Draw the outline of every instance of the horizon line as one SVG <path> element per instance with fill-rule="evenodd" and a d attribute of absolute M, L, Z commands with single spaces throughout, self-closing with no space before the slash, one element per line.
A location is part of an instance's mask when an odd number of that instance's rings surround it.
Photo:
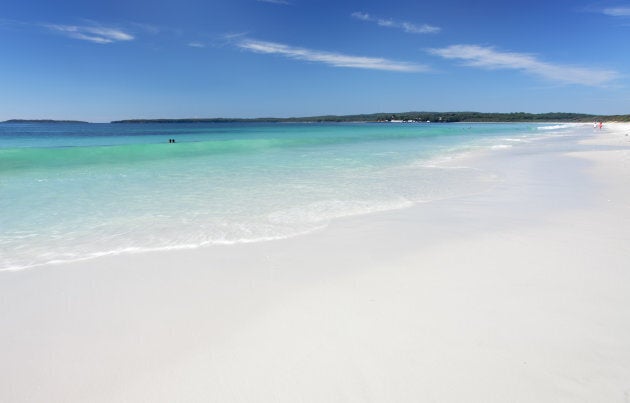
<path fill-rule="evenodd" d="M 70 119 L 32 118 L 33 119 L 17 118 L 13 118 L 0 121 L 0 123 L 47 123 L 90 124 L 105 124 L 135 122 L 174 122 L 178 121 L 185 122 L 201 122 L 222 121 L 226 122 L 235 121 L 265 121 L 299 120 L 330 118 L 371 117 L 375 117 L 379 115 L 433 114 L 463 114 L 494 115 L 515 115 L 519 114 L 532 116 L 549 115 L 555 114 L 562 115 L 576 115 L 584 117 L 630 117 L 630 114 L 598 114 L 578 112 L 542 112 L 538 113 L 517 111 L 519 112 L 481 112 L 469 110 L 461 110 L 457 111 L 421 111 L 387 112 L 359 113 L 338 115 L 334 114 L 283 117 L 273 116 L 245 117 L 207 117 L 169 118 L 137 118 L 119 119 L 107 121 L 93 121 Z"/>

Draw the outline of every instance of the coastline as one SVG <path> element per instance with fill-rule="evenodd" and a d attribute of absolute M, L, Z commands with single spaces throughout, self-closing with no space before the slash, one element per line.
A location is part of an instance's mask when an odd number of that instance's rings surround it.
<path fill-rule="evenodd" d="M 396 401 L 622 401 L 630 397 L 630 295 L 627 290 L 630 256 L 630 175 L 630 125 L 605 123 L 603 130 L 577 144 L 556 140 L 542 151 L 529 153 L 526 146 L 468 157 L 465 164 L 500 175 L 501 181 L 490 191 L 402 209 L 336 220 L 326 229 L 298 237 L 268 242 L 115 256 L 18 272 L 0 272 L 0 327 L 11 330 L 0 335 L 3 362 L 0 366 L 0 400 L 7 401 Z"/>

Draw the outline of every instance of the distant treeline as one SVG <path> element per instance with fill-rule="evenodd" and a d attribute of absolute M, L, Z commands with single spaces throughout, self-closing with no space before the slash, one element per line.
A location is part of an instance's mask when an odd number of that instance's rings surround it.
<path fill-rule="evenodd" d="M 383 113 L 348 115 L 331 115 L 304 117 L 278 118 L 271 117 L 259 118 L 201 118 L 179 119 L 136 119 L 112 121 L 111 123 L 226 123 L 234 122 L 271 123 L 299 123 L 322 122 L 371 122 L 406 121 L 447 123 L 458 122 L 579 122 L 606 121 L 617 121 L 630 122 L 630 115 L 600 115 L 569 113 L 548 113 L 534 114 L 521 112 L 507 113 L 454 112 L 453 112 L 406 112 L 402 113 Z M 42 119 L 38 120 L 12 119 L 1 123 L 89 123 L 84 121 Z"/>
<path fill-rule="evenodd" d="M 406 112 L 404 113 L 381 113 L 338 116 L 334 115 L 282 118 L 255 118 L 251 119 L 241 118 L 203 118 L 181 119 L 137 119 L 114 121 L 110 123 L 214 123 L 237 122 L 302 123 L 311 122 L 374 122 L 397 121 L 442 122 L 446 123 L 457 122 L 574 122 L 611 121 L 630 121 L 630 115 L 599 115 L 568 113 L 550 113 L 534 114 L 521 112 L 509 113 L 452 112 Z"/>

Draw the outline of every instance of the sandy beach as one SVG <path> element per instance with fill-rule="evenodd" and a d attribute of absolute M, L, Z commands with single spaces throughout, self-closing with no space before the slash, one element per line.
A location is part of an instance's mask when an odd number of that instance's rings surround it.
<path fill-rule="evenodd" d="M 0 274 L 0 402 L 630 402 L 630 125 L 609 123 L 583 141 L 559 137 L 533 149 L 527 145 L 467 155 L 443 163 L 447 167 L 469 166 L 496 175 L 500 180 L 488 191 L 387 212 L 336 220 L 323 230 L 284 240 L 174 251 L 112 256 Z"/>

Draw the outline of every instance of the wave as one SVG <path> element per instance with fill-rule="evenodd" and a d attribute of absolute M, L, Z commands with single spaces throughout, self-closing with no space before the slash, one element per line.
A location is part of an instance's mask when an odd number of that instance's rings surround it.
<path fill-rule="evenodd" d="M 263 242 L 280 240 L 307 234 L 322 228 L 323 226 L 318 227 L 314 226 L 307 229 L 299 230 L 283 234 L 234 239 L 221 239 L 200 241 L 195 243 L 186 243 L 158 246 L 132 246 L 113 248 L 105 250 L 86 252 L 76 251 L 61 253 L 57 256 L 47 258 L 43 256 L 29 256 L 29 259 L 20 259 L 19 257 L 11 259 L 8 258 L 0 262 L 0 272 L 5 272 L 18 271 L 45 266 L 72 263 L 90 260 L 102 257 L 153 252 L 185 250 L 197 249 L 213 245 L 218 246 L 222 246 Z"/>
<path fill-rule="evenodd" d="M 537 130 L 558 130 L 571 128 L 579 126 L 581 124 L 570 123 L 566 123 L 568 124 L 560 124 L 545 126 L 537 127 Z"/>

